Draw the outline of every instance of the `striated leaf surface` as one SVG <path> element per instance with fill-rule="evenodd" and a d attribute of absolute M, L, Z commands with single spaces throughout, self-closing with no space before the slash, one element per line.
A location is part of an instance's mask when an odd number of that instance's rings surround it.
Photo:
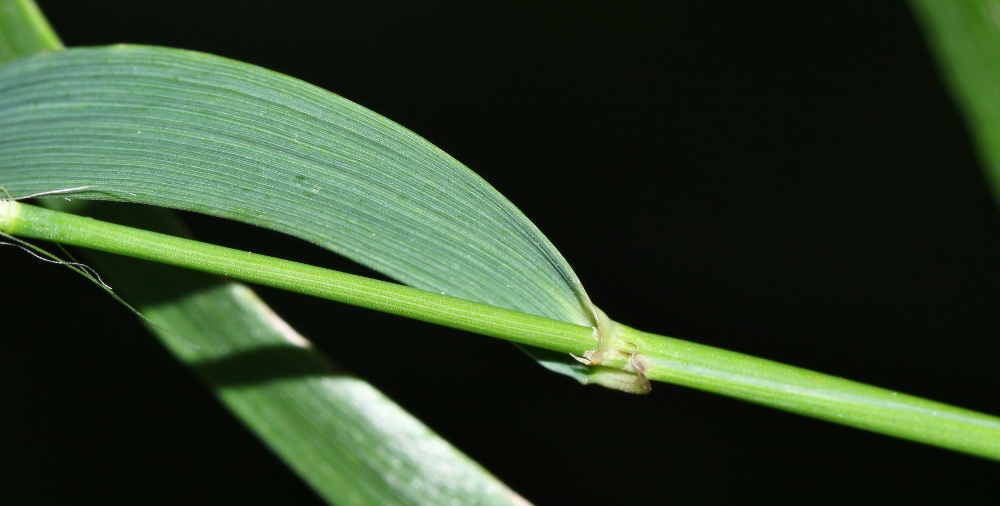
<path fill-rule="evenodd" d="M 244 286 L 200 273 L 93 252 L 88 256 L 147 319 L 151 330 L 177 357 L 201 376 L 227 407 L 327 501 L 334 504 L 527 504 L 523 499 L 367 383 L 335 367 Z M 35 4 L 29 0 L 0 0 L 0 62 L 42 51 L 64 49 Z M 124 207 L 105 202 L 67 202 L 60 199 L 46 199 L 49 206 L 177 235 L 187 234 L 170 210 L 146 206 Z"/>
<path fill-rule="evenodd" d="M 125 45 L 36 55 L 0 67 L 0 181 L 14 197 L 80 187 L 61 196 L 134 202 L 183 209 L 237 220 L 289 233 L 337 252 L 414 287 L 582 325 L 596 325 L 596 313 L 576 275 L 555 248 L 521 212 L 476 174 L 414 133 L 350 101 L 296 79 L 239 62 L 195 52 L 163 48 Z M 534 349 L 547 366 L 581 380 L 621 386 L 621 374 L 577 364 L 568 358 Z"/>

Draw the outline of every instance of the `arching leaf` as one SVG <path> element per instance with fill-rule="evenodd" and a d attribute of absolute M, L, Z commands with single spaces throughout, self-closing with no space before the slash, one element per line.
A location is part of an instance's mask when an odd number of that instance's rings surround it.
<path fill-rule="evenodd" d="M 14 197 L 79 187 L 61 196 L 144 203 L 220 216 L 282 231 L 325 247 L 414 287 L 582 325 L 597 326 L 597 314 L 575 274 L 557 250 L 518 209 L 467 167 L 405 128 L 339 96 L 287 76 L 239 62 L 195 52 L 155 47 L 120 45 L 35 55 L 0 67 L 0 181 Z M 594 381 L 617 388 L 630 383 L 616 371 L 583 366 L 566 357 L 533 349 L 546 366 L 585 382 Z"/>

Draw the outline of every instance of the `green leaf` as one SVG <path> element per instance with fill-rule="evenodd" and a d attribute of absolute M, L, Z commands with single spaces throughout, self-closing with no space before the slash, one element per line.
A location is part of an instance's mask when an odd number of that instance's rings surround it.
<path fill-rule="evenodd" d="M 314 489 L 321 496 L 333 504 L 435 504 L 455 500 L 463 504 L 526 504 L 521 497 L 370 385 L 333 364 L 270 309 L 246 286 L 194 271 L 91 251 L 88 257 L 115 289 L 146 317 L 149 329 L 179 358 L 212 387 L 219 399 Z M 74 201 L 60 205 L 100 217 L 184 235 L 184 229 L 172 214 L 162 209 Z"/>
<path fill-rule="evenodd" d="M 927 0 L 913 0 L 911 4 L 925 28 L 929 40 L 958 103 L 962 107 L 977 145 L 996 197 L 1000 201 L 1000 55 L 1000 4 L 994 1 L 976 0 L 955 2 Z"/>
<path fill-rule="evenodd" d="M 296 214 L 296 201 L 340 192 L 340 199 L 351 197 L 349 181 L 380 197 L 388 210 L 370 204 L 365 191 L 343 209 L 348 224 L 390 228 L 394 223 L 372 222 L 381 210 L 406 224 L 432 223 L 431 229 L 393 230 L 396 241 L 357 235 L 361 247 L 368 241 L 399 248 L 380 258 L 415 261 L 418 266 L 435 266 L 441 259 L 413 256 L 421 245 L 456 239 L 464 232 L 463 218 L 439 213 L 449 205 L 426 197 L 436 195 L 409 173 L 378 172 L 385 165 L 418 172 L 399 160 L 450 159 L 400 128 L 380 119 L 381 129 L 369 126 L 370 113 L 334 97 L 335 107 L 289 99 L 315 89 L 292 80 L 275 92 L 274 84 L 285 78 L 251 68 L 248 79 L 224 79 L 225 70 L 240 65 L 200 55 L 146 48 L 79 50 L 80 61 L 99 60 L 74 72 L 75 59 L 21 61 L 0 70 L 0 88 L 13 82 L 14 100 L 0 106 L 0 112 L 11 111 L 12 121 L 0 115 L 0 139 L 11 138 L 10 160 L 24 159 L 11 170 L 22 185 L 18 195 L 35 190 L 113 199 L 149 200 L 163 197 L 149 188 L 169 194 L 184 203 L 185 190 L 217 205 L 225 200 L 238 208 L 214 211 L 263 223 Z M 561 260 L 544 254 L 553 251 L 539 234 L 513 262 L 564 276 L 545 278 L 526 288 L 513 280 L 493 287 L 500 295 L 486 294 L 502 301 L 509 290 L 545 297 L 531 291 L 551 281 L 553 300 L 576 301 L 579 306 L 557 304 L 555 308 L 576 309 L 586 318 L 591 310 L 604 339 L 600 350 L 591 356 L 632 374 L 626 379 L 634 385 L 644 372 L 648 379 L 686 385 L 840 423 L 993 458 L 1000 456 L 1000 419 L 986 415 L 773 362 L 639 331 L 605 320 L 587 301 Z M 243 279 L 294 289 L 293 273 L 314 273 L 299 279 L 342 279 L 343 274 L 287 265 L 287 261 L 254 257 L 238 250 L 223 252 L 216 246 L 189 243 L 77 217 L 57 217 L 30 206 L 9 205 L 5 230 L 14 234 L 130 254 L 229 275 L 256 273 Z M 316 190 L 287 184 L 287 173 L 274 170 L 274 164 L 325 166 L 334 177 Z M 202 105 L 230 100 L 239 107 L 212 109 L 213 114 L 201 119 L 186 101 L 169 102 L 177 112 L 158 99 L 177 86 L 174 80 L 191 85 L 183 95 L 193 94 Z M 489 206 L 470 221 L 487 219 L 482 230 L 511 231 L 508 215 Z M 306 124 L 322 123 L 330 138 L 313 138 L 303 147 L 290 140 Z M 148 177 L 169 178 L 175 171 L 199 178 L 199 186 L 176 188 L 167 182 L 149 183 Z M 574 352 L 590 340 L 591 326 L 547 320 L 574 329 Z M 466 172 L 459 170 L 442 184 L 471 177 L 475 184 L 455 187 L 466 193 L 490 188 Z M 61 171 L 73 174 L 78 164 L 87 164 L 99 177 L 64 178 L 54 185 Z M 116 101 L 105 93 L 107 81 L 128 81 L 135 77 L 136 87 L 121 86 Z M 35 131 L 59 136 L 64 128 L 74 132 L 75 138 L 59 138 L 74 148 L 70 151 Z M 320 208 L 314 208 L 309 216 L 337 220 Z M 214 176 L 206 187 L 201 172 L 229 174 L 233 177 Z M 496 254 L 481 266 L 512 261 Z M 468 252 L 470 261 L 489 254 L 490 249 Z M 251 161 L 244 153 L 255 146 L 262 147 Z M 330 122 L 343 107 L 355 111 Z M 333 228 L 351 233 L 349 225 L 338 221 Z M 238 198 L 241 190 L 252 194 L 251 203 Z M 198 259 L 204 253 L 215 259 L 211 265 Z M 379 176 L 360 176 L 358 167 Z M 58 123 L 63 129 L 49 129 L 47 122 Z M 89 153 L 87 158 L 73 158 L 76 152 Z M 160 54 L 171 63 L 158 66 Z M 542 256 L 541 267 L 529 261 Z M 416 195 L 426 206 L 412 204 Z M 398 240 L 413 233 L 410 243 Z M 522 311 L 538 315 L 538 307 Z M 308 231 L 312 222 L 298 224 Z M 263 95 L 271 101 L 257 105 Z M 246 170 L 224 171 L 242 165 Z M 205 207 L 202 201 L 187 207 Z M 214 163 L 202 166 L 207 156 Z M 513 223 L 523 223 L 517 213 Z"/>
<path fill-rule="evenodd" d="M 0 168 L 3 184 L 14 197 L 82 187 L 60 196 L 144 203 L 219 216 L 282 231 L 325 247 L 416 288 L 581 325 L 598 326 L 598 313 L 563 257 L 530 221 L 492 187 L 459 162 L 410 131 L 350 101 L 306 83 L 259 67 L 201 53 L 163 48 L 121 45 L 38 55 L 7 64 L 0 71 Z M 532 349 L 547 367 L 582 380 L 621 387 L 621 373 L 577 363 L 567 356 Z"/>
<path fill-rule="evenodd" d="M 58 37 L 47 23 L 38 7 L 30 0 L 5 0 L 0 3 L 0 63 L 26 55 L 48 50 L 61 49 L 62 45 Z"/>
<path fill-rule="evenodd" d="M 455 501 L 465 504 L 526 504 L 523 499 L 367 383 L 335 367 L 244 286 L 204 274 L 91 251 L 89 258 L 144 315 L 152 331 L 175 355 L 195 370 L 217 394 L 221 401 L 327 501 L 337 504 L 436 504 Z M 62 50 L 62 45 L 31 0 L 0 0 L 0 62 L 44 50 Z M 177 235 L 187 235 L 171 210 L 144 206 L 134 209 L 98 202 L 68 204 L 60 199 L 47 199 L 49 207 L 66 208 Z"/>

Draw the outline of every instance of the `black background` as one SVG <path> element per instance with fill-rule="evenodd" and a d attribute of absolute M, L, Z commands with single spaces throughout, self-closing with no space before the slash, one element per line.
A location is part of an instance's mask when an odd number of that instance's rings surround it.
<path fill-rule="evenodd" d="M 1000 415 L 997 302 L 1000 298 L 1000 215 L 985 183 L 961 117 L 947 94 L 911 13 L 901 2 L 647 2 L 397 3 L 318 0 L 252 1 L 123 1 L 39 2 L 67 46 L 133 42 L 203 50 L 272 68 L 329 89 L 407 126 L 469 165 L 523 210 L 565 254 L 599 306 L 615 319 L 635 327 L 768 358 Z M 266 300 L 338 362 L 359 373 L 533 502 L 541 504 L 582 503 L 655 504 L 789 499 L 814 503 L 932 501 L 983 502 L 995 492 L 996 463 L 667 385 L 642 398 L 585 386 L 546 372 L 503 342 L 262 288 Z M 77 275 L 4 247 L 0 436 L 3 451 L 0 493 L 17 503 L 310 504 L 319 500 L 219 405 L 193 375 L 173 360 L 122 307 Z M 188 215 L 190 225 L 203 240 L 364 273 L 300 241 L 245 226 Z"/>

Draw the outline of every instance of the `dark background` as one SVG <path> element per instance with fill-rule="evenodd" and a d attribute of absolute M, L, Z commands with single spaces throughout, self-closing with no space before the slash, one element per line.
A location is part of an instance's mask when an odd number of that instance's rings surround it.
<path fill-rule="evenodd" d="M 247 1 L 38 1 L 68 46 L 134 42 L 202 50 L 272 68 L 329 89 L 407 126 L 466 163 L 522 209 L 565 254 L 598 305 L 617 320 L 635 327 L 768 358 L 999 415 L 999 395 L 1000 214 L 983 179 L 963 122 L 941 81 L 913 17 L 903 2 L 656 2 L 388 3 L 321 0 Z M 785 499 L 815 503 L 933 501 L 973 504 L 994 496 L 998 465 L 991 462 L 660 383 L 645 398 L 584 386 L 546 372 L 506 343 L 262 288 L 264 299 L 337 361 L 360 374 L 531 500 L 540 503 L 686 503 Z M 5 247 L 0 252 L 5 271 L 0 389 L 0 489 L 16 503 L 306 504 L 319 502 L 118 304 L 77 275 Z M 204 240 L 364 272 L 294 239 L 191 215 L 190 226 Z"/>

